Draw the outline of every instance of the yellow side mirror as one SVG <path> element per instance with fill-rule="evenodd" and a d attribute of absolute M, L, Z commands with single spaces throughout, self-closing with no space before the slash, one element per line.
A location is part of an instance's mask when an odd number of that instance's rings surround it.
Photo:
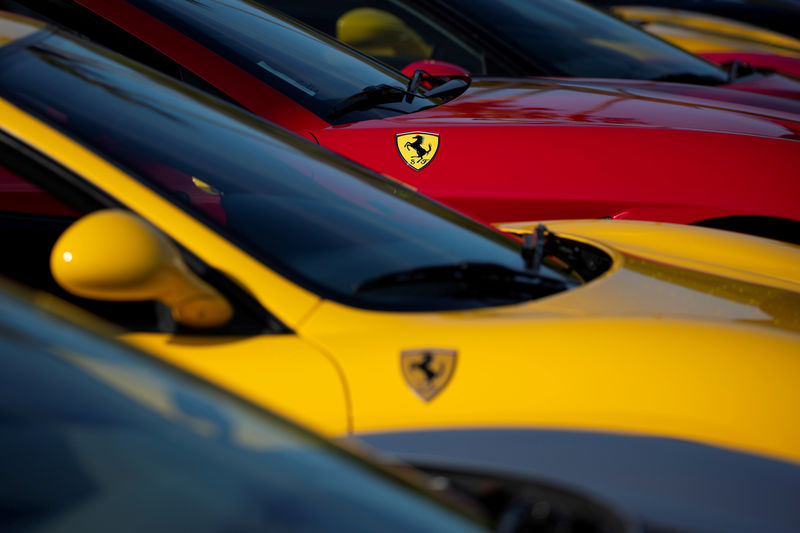
<path fill-rule="evenodd" d="M 51 253 L 50 264 L 53 277 L 64 289 L 78 296 L 106 300 L 158 300 L 167 305 L 176 321 L 187 326 L 200 329 L 218 327 L 229 321 L 233 315 L 232 307 L 221 294 L 190 271 L 173 245 L 164 235 L 138 217 L 126 211 L 115 209 L 109 209 L 96 212 L 83 217 L 74 223 L 60 236 Z"/>
<path fill-rule="evenodd" d="M 351 10 L 345 13 L 337 20 L 336 31 L 337 39 L 365 53 L 380 56 L 397 56 L 422 59 L 429 58 L 433 48 L 425 42 L 418 33 L 408 26 L 398 17 L 386 11 L 374 8 L 363 7 Z"/>

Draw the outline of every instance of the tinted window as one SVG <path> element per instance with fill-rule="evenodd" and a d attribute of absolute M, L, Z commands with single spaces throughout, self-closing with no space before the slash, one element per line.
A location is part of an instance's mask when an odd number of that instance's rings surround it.
<path fill-rule="evenodd" d="M 539 75 L 647 79 L 671 79 L 690 82 L 725 83 L 728 76 L 717 67 L 629 25 L 572 0 L 459 0 L 451 3 L 454 16 L 464 15 L 484 31 L 507 42 L 507 45 L 518 49 L 540 69 Z"/>
<path fill-rule="evenodd" d="M 177 78 L 204 91 L 235 104 L 235 102 L 215 87 L 186 69 L 157 50 L 92 11 L 69 0 L 39 0 L 33 5 L 23 5 L 15 0 L 0 0 L 0 8 L 58 25 L 133 59 L 170 76 Z"/>
<path fill-rule="evenodd" d="M 169 2 L 162 0 L 130 0 L 131 3 L 162 20 L 286 95 L 325 120 L 336 104 L 368 87 L 383 84 L 404 88 L 409 82 L 405 76 L 340 45 L 333 40 L 302 27 L 288 17 L 269 11 L 255 2 L 242 0 L 212 0 Z M 433 104 L 427 100 L 416 98 L 411 102 L 399 98 L 395 102 L 367 110 L 348 113 L 343 119 L 330 122 L 351 122 L 412 112 Z"/>
<path fill-rule="evenodd" d="M 320 0 L 309 2 L 299 2 L 288 0 L 258 0 L 263 4 L 280 10 L 330 35 L 334 36 L 339 40 L 396 68 L 402 69 L 411 62 L 423 59 L 434 59 L 445 60 L 477 73 L 485 73 L 485 59 L 482 53 L 471 46 L 456 32 L 451 31 L 439 21 L 426 15 L 425 11 L 405 1 L 385 0 L 346 0 L 331 2 Z"/>

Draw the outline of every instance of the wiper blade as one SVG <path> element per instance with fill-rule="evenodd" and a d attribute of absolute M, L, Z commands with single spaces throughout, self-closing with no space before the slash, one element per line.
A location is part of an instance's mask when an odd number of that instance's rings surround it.
<path fill-rule="evenodd" d="M 406 88 L 396 87 L 383 84 L 366 87 L 361 91 L 335 104 L 326 119 L 331 122 L 348 113 L 355 110 L 367 110 L 386 103 L 397 103 L 402 101 L 404 97 L 409 104 L 415 98 L 421 98 L 425 99 L 440 98 L 447 100 L 460 94 L 470 85 L 467 81 L 459 79 L 449 80 L 429 90 L 423 94 L 418 92 L 422 79 L 427 77 L 433 79 L 437 78 L 426 73 L 421 69 L 417 69 Z"/>
<path fill-rule="evenodd" d="M 400 102 L 408 92 L 403 88 L 391 86 L 384 84 L 373 86 L 368 86 L 361 91 L 341 101 L 334 105 L 330 113 L 326 117 L 328 121 L 332 121 L 354 110 L 366 110 L 382 104 Z M 421 95 L 414 94 L 416 97 Z"/>
<path fill-rule="evenodd" d="M 541 263 L 543 257 L 543 253 L 546 236 L 545 237 L 546 227 L 540 223 L 533 234 L 529 233 L 525 234 L 523 242 L 522 255 L 525 264 L 526 270 L 534 274 L 538 274 Z"/>
<path fill-rule="evenodd" d="M 356 285 L 353 292 L 358 293 L 386 288 L 412 284 L 464 284 L 464 288 L 470 292 L 506 293 L 510 291 L 532 295 L 541 296 L 569 289 L 577 283 L 562 279 L 554 278 L 535 272 L 517 270 L 494 263 L 463 262 L 463 263 L 424 267 L 391 273 L 373 278 Z"/>
<path fill-rule="evenodd" d="M 411 103 L 416 95 L 417 96 L 416 92 L 421 82 L 424 77 L 431 77 L 428 73 L 422 69 L 416 69 L 409 81 L 409 82 L 406 88 L 406 102 Z"/>
<path fill-rule="evenodd" d="M 406 101 L 410 103 L 414 97 L 425 98 L 438 98 L 449 99 L 460 94 L 469 86 L 469 82 L 463 79 L 459 78 L 448 79 L 448 76 L 441 77 L 432 75 L 423 69 L 416 69 L 410 79 L 406 89 Z M 427 90 L 425 94 L 419 94 L 418 89 L 423 85 Z"/>

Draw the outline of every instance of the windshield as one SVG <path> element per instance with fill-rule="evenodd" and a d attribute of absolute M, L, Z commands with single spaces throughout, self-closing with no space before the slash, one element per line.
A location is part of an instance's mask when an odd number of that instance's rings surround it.
<path fill-rule="evenodd" d="M 385 472 L 278 418 L 136 352 L 30 309 L 0 292 L 0 470 L 0 530 L 9 531 L 63 532 L 68 531 L 165 532 L 383 533 L 477 533 L 482 529 L 414 488 L 399 483 Z"/>
<path fill-rule="evenodd" d="M 721 85 L 727 81 L 727 75 L 719 68 L 623 22 L 573 0 L 458 0 L 441 4 L 450 6 L 455 17 L 461 14 L 474 23 L 479 20 L 481 29 L 521 51 L 522 55 L 534 63 L 544 75 L 559 76 L 596 77 L 686 81 L 695 81 Z"/>
<path fill-rule="evenodd" d="M 334 40 L 304 28 L 291 19 L 271 11 L 255 2 L 239 0 L 168 1 L 162 0 L 127 0 L 132 4 L 168 24 L 287 96 L 321 118 L 333 123 L 341 123 L 382 118 L 416 111 L 441 102 L 415 98 L 410 102 L 399 97 L 396 101 L 365 110 L 352 111 L 338 120 L 327 119 L 335 105 L 369 87 L 382 84 L 404 88 L 409 83 L 406 76 L 341 45 Z"/>
<path fill-rule="evenodd" d="M 525 268 L 519 243 L 420 195 L 392 180 L 382 178 L 306 141 L 224 103 L 137 65 L 93 45 L 53 33 L 35 44 L 0 55 L 0 95 L 43 119 L 126 169 L 180 207 L 192 213 L 279 272 L 323 296 L 364 307 L 419 310 L 480 307 L 521 301 L 534 296 L 507 295 L 499 299 L 440 290 L 447 282 L 436 283 L 433 289 L 363 291 L 364 282 L 392 273 L 461 263 L 489 263 L 516 270 Z M 545 260 L 541 273 L 551 278 L 566 279 Z"/>

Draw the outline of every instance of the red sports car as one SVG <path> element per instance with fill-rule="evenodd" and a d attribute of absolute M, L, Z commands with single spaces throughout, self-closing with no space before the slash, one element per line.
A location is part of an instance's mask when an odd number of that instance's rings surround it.
<path fill-rule="evenodd" d="M 797 114 L 652 91 L 645 87 L 617 87 L 595 83 L 501 79 L 474 81 L 454 79 L 441 83 L 422 74 L 411 79 L 340 44 L 286 16 L 244 0 L 178 2 L 163 0 L 48 0 L 47 5 L 60 5 L 57 21 L 163 71 L 204 88 L 369 167 L 392 176 L 461 211 L 490 222 L 532 219 L 612 217 L 703 224 L 800 242 L 800 107 Z"/>

